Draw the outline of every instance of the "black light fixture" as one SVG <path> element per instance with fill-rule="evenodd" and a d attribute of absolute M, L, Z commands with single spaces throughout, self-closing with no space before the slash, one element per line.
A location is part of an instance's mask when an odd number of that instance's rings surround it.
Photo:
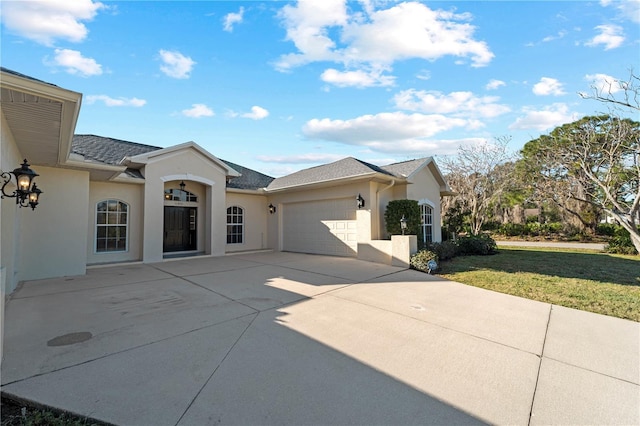
<path fill-rule="evenodd" d="M 403 215 L 401 219 L 400 218 L 400 223 L 401 227 L 402 235 L 405 235 L 405 232 L 407 228 L 407 220 L 405 216 Z"/>
<path fill-rule="evenodd" d="M 1 198 L 16 198 L 16 204 L 22 207 L 31 207 L 33 211 L 38 204 L 39 197 L 42 192 L 36 185 L 34 181 L 35 177 L 39 176 L 36 172 L 31 169 L 26 159 L 24 159 L 22 165 L 10 172 L 0 172 L 0 176 L 4 181 L 1 190 L 2 193 Z M 12 174 L 15 177 L 17 189 L 10 194 L 5 193 L 5 187 L 12 181 Z"/>
<path fill-rule="evenodd" d="M 274 214 L 276 212 L 276 208 L 273 204 L 269 204 L 268 209 L 270 214 Z"/>
<path fill-rule="evenodd" d="M 358 194 L 357 198 L 356 196 L 357 208 L 359 209 L 363 208 L 365 205 L 365 201 L 362 197 L 361 194 Z"/>
<path fill-rule="evenodd" d="M 181 191 L 184 191 L 184 189 L 186 185 L 183 180 L 182 182 L 181 180 L 181 183 L 179 185 Z"/>

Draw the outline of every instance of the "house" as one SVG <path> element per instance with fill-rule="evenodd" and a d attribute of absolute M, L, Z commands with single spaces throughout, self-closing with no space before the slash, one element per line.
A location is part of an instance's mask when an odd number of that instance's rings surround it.
<path fill-rule="evenodd" d="M 203 254 L 219 256 L 234 252 L 266 249 L 353 257 L 390 263 L 392 250 L 385 231 L 384 212 L 389 200 L 416 199 L 421 205 L 425 240 L 440 241 L 440 197 L 450 191 L 434 160 L 429 157 L 379 167 L 351 157 L 275 178 L 218 158 L 192 141 L 165 148 L 93 135 L 73 135 L 82 99 L 82 94 L 2 68 L 0 74 L 2 112 L 0 165 L 3 172 L 12 170 L 26 159 L 39 176 L 35 179 L 42 192 L 37 209 L 19 208 L 14 199 L 5 197 L 0 205 L 0 254 L 3 289 L 10 294 L 20 281 L 84 274 L 88 265 L 119 262 L 162 262 L 166 257 Z M 12 180 L 4 189 L 9 194 L 17 188 Z"/>

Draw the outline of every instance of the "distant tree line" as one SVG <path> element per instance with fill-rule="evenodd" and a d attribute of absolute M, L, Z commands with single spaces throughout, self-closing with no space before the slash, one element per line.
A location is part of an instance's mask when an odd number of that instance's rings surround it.
<path fill-rule="evenodd" d="M 585 98 L 594 99 L 614 106 L 609 114 L 589 116 L 558 127 L 549 133 L 526 143 L 520 153 L 509 153 L 507 146 L 510 140 L 504 136 L 491 143 L 460 147 L 456 157 L 441 159 L 440 163 L 456 196 L 444 198 L 442 203 L 443 231 L 448 235 L 464 232 L 476 235 L 487 229 L 508 231 L 510 226 L 531 224 L 531 228 L 546 232 L 596 234 L 602 223 L 614 223 L 627 233 L 633 247 L 640 253 L 640 123 L 621 116 L 619 108 L 640 112 L 640 78 L 632 73 L 629 80 L 612 82 L 608 91 L 595 87 L 593 95 L 581 94 Z M 614 93 L 623 93 L 622 99 L 614 97 Z"/>

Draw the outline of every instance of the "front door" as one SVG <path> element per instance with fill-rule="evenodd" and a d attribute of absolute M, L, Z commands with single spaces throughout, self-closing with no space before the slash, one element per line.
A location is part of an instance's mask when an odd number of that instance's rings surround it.
<path fill-rule="evenodd" d="M 186 207 L 164 206 L 164 233 L 163 252 L 170 252 L 196 250 L 197 246 L 196 241 L 196 215 L 197 209 L 192 207 Z"/>

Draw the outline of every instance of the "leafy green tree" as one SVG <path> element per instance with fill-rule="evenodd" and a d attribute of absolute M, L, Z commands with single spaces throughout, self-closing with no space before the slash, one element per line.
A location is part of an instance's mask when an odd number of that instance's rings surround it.
<path fill-rule="evenodd" d="M 586 117 L 574 122 L 556 128 L 550 134 L 542 136 L 527 143 L 521 151 L 522 159 L 519 165 L 529 178 L 534 191 L 551 199 L 564 208 L 569 209 L 572 201 L 591 206 L 580 214 L 583 220 L 594 222 L 599 210 L 604 211 L 614 218 L 630 233 L 634 245 L 640 253 L 640 235 L 637 228 L 640 208 L 640 123 L 632 120 L 604 115 Z"/>

